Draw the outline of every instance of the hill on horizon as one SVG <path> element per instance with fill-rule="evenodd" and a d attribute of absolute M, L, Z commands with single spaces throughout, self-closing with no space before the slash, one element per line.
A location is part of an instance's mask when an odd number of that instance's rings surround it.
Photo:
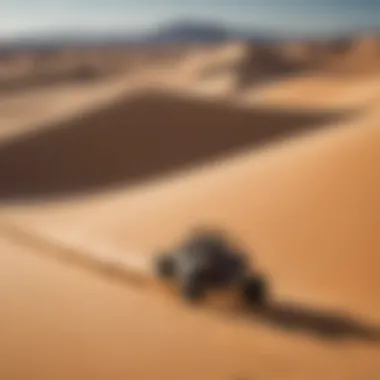
<path fill-rule="evenodd" d="M 380 35 L 380 31 L 359 31 L 356 33 L 344 33 L 341 35 L 327 37 L 303 35 L 290 32 L 278 32 L 256 28 L 253 26 L 250 28 L 243 28 L 230 26 L 213 21 L 206 21 L 187 19 L 170 22 L 152 27 L 143 31 L 119 31 L 99 32 L 95 30 L 86 32 L 73 30 L 71 31 L 64 30 L 47 33 L 29 33 L 25 35 L 8 39 L 0 37 L 0 42 L 3 46 L 25 48 L 23 47 L 46 48 L 61 46 L 87 46 L 129 44 L 133 45 L 138 44 L 193 43 L 219 43 L 237 40 L 258 43 L 300 41 L 308 42 L 315 41 L 327 41 L 351 38 L 364 34 Z"/>

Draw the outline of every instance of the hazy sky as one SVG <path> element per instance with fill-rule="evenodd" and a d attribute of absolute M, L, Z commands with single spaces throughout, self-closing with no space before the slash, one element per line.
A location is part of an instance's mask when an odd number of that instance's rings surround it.
<path fill-rule="evenodd" d="M 186 0 L 77 0 L 0 0 L 0 38 L 5 38 L 34 33 L 61 31 L 127 31 L 141 29 L 177 19 L 190 19 L 220 21 L 230 25 L 244 26 L 278 32 L 289 32 L 305 34 L 331 34 L 362 29 L 380 29 L 380 0 L 245 0 Z"/>

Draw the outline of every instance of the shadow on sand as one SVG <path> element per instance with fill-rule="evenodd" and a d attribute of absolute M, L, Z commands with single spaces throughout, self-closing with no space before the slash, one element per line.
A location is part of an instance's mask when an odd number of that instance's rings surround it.
<path fill-rule="evenodd" d="M 355 340 L 373 344 L 380 345 L 380 326 L 363 321 L 356 318 L 343 312 L 307 306 L 294 302 L 286 302 L 274 300 L 268 300 L 266 304 L 262 306 L 247 306 L 236 294 L 223 290 L 216 295 L 208 295 L 201 303 L 189 304 L 184 300 L 185 304 L 193 310 L 204 311 L 218 317 L 224 318 L 234 321 L 248 323 L 258 323 L 281 331 L 285 331 L 319 339 L 334 341 Z M 163 289 L 169 294 L 169 298 L 174 302 L 178 302 L 181 297 L 178 290 L 174 284 L 164 284 Z M 118 276 L 120 281 L 130 280 L 123 276 Z"/>
<path fill-rule="evenodd" d="M 349 316 L 325 310 L 308 308 L 297 304 L 283 303 L 269 299 L 264 307 L 248 307 L 242 304 L 235 295 L 222 292 L 218 299 L 223 302 L 214 302 L 207 297 L 201 304 L 200 310 L 204 310 L 213 314 L 235 320 L 247 322 L 258 322 L 278 329 L 296 332 L 311 336 L 332 340 L 354 339 L 373 343 L 380 344 L 380 326 L 376 327 L 359 321 Z M 46 241 L 17 228 L 8 225 L 6 231 L 8 235 L 26 244 L 36 247 L 36 252 L 40 255 L 47 256 L 51 259 L 97 273 L 106 279 L 128 286 L 132 285 L 140 288 L 161 290 L 168 296 L 167 300 L 178 303 L 180 298 L 177 286 L 172 283 L 161 282 L 157 278 L 148 276 L 133 269 L 129 269 L 128 265 L 121 265 L 118 261 L 98 259 L 93 257 L 91 253 L 79 251 L 75 249 L 62 247 L 61 244 Z"/>
<path fill-rule="evenodd" d="M 290 304 L 277 302 L 273 302 L 264 307 L 246 308 L 248 307 L 231 307 L 225 308 L 220 306 L 216 307 L 212 306 L 210 308 L 216 312 L 221 312 L 231 318 L 246 321 L 252 321 L 259 322 L 277 329 L 299 333 L 317 338 L 329 340 L 347 340 L 352 339 L 364 341 L 370 343 L 380 344 L 380 326 L 372 326 L 349 316 L 331 311 L 309 308 L 295 304 Z"/>
<path fill-rule="evenodd" d="M 219 158 L 242 149 L 247 149 L 277 139 L 325 126 L 328 122 L 343 117 L 342 113 L 334 114 L 257 109 L 241 109 L 216 102 L 184 98 L 157 93 L 139 95 L 127 100 L 123 99 L 112 105 L 97 111 L 40 131 L 28 134 L 16 140 L 0 143 L 0 201 L 27 201 L 91 193 L 122 185 L 132 185 L 138 182 L 153 179 L 161 175 Z"/>

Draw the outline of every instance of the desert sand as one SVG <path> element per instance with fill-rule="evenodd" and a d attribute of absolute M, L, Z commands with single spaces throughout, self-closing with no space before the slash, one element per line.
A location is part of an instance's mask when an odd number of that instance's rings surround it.
<path fill-rule="evenodd" d="M 209 51 L 195 49 L 157 65 L 145 65 L 138 74 L 120 76 L 93 83 L 80 83 L 11 91 L 0 98 L 0 217 L 1 275 L 0 300 L 2 307 L 0 378 L 9 379 L 296 379 L 378 379 L 380 375 L 380 304 L 378 300 L 380 257 L 380 202 L 380 131 L 380 78 L 373 65 L 373 40 L 347 45 L 365 52 L 372 58 L 368 71 L 354 77 L 328 72 L 331 55 L 310 72 L 311 53 L 306 49 L 307 75 L 299 67 L 291 74 L 273 65 L 277 79 L 241 87 L 238 81 L 247 74 L 245 45 L 215 47 Z M 269 309 L 253 312 L 241 310 L 237 304 L 213 298 L 198 308 L 185 305 L 177 296 L 160 285 L 151 275 L 151 258 L 198 225 L 221 228 L 240 244 L 269 278 L 273 297 Z M 250 47 L 248 56 L 252 66 L 256 61 L 252 55 Z M 274 55 L 266 50 L 261 62 Z M 43 110 L 48 99 L 49 109 Z"/>

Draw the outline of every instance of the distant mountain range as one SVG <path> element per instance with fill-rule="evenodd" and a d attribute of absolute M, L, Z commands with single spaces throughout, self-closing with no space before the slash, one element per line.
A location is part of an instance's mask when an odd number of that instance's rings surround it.
<path fill-rule="evenodd" d="M 215 43 L 233 40 L 241 40 L 270 41 L 278 40 L 281 36 L 277 35 L 249 30 L 233 28 L 229 28 L 222 25 L 189 21 L 185 21 L 183 22 L 179 22 L 159 28 L 142 38 L 146 41 L 144 42 L 153 43 Z"/>
<path fill-rule="evenodd" d="M 278 33 L 258 31 L 253 29 L 243 29 L 228 27 L 220 24 L 208 22 L 188 21 L 179 21 L 174 23 L 155 28 L 149 31 L 137 33 L 127 33 L 123 32 L 111 33 L 83 33 L 67 32 L 46 34 L 15 38 L 4 42 L 0 45 L 16 48 L 38 48 L 45 49 L 68 46 L 72 47 L 122 45 L 128 45 L 192 43 L 218 43 L 236 40 L 253 42 L 257 43 L 280 42 L 297 39 L 300 40 L 300 38 L 290 34 L 286 35 Z"/>

